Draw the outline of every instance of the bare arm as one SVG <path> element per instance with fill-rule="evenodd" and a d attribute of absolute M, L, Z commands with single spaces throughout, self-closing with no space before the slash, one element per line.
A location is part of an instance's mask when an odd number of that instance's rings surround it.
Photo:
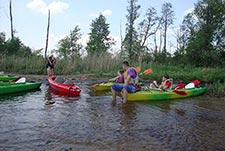
<path fill-rule="evenodd" d="M 116 77 L 115 77 L 111 79 L 109 79 L 109 82 L 115 82 L 117 80 L 118 76 Z"/>
<path fill-rule="evenodd" d="M 129 84 L 131 77 L 129 75 L 126 80 L 125 78 L 125 84 Z"/>

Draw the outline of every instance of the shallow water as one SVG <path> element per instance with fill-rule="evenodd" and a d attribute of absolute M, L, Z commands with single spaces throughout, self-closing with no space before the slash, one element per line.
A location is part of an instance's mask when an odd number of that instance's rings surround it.
<path fill-rule="evenodd" d="M 149 102 L 129 102 L 125 104 L 121 103 L 121 99 L 118 99 L 116 104 L 111 102 L 110 93 L 96 93 L 90 89 L 90 83 L 79 81 L 78 84 L 82 88 L 82 92 L 81 96 L 75 98 L 62 95 L 53 91 L 44 83 L 38 91 L 10 96 L 5 96 L 0 98 L 0 150 L 20 151 L 29 150 L 52 150 L 57 151 L 76 150 L 101 151 L 116 150 L 121 151 L 164 150 L 188 150 L 192 151 L 196 150 L 203 151 L 210 150 L 221 151 L 225 151 L 225 143 L 224 139 L 225 135 L 225 100 L 210 98 L 203 96 L 180 100 Z"/>

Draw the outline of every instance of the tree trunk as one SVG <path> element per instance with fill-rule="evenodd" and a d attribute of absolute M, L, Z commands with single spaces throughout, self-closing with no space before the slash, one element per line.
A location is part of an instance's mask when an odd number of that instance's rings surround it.
<path fill-rule="evenodd" d="M 157 33 L 155 33 L 154 36 L 154 41 L 155 49 L 155 53 L 157 53 L 157 48 L 158 50 L 157 45 L 157 41 L 156 37 Z"/>
<path fill-rule="evenodd" d="M 161 53 L 162 41 L 162 30 L 160 30 L 160 36 L 159 49 L 159 53 Z"/>
<path fill-rule="evenodd" d="M 13 26 L 13 22 L 12 9 L 12 1 L 10 0 L 9 8 L 10 10 L 10 16 L 11 30 L 11 38 L 14 39 L 14 33 Z"/>
<path fill-rule="evenodd" d="M 163 52 L 166 53 L 166 49 L 168 48 L 166 48 L 167 40 L 167 28 L 165 28 L 164 33 L 164 43 Z"/>
<path fill-rule="evenodd" d="M 47 31 L 46 41 L 45 52 L 45 58 L 47 58 L 47 54 L 48 44 L 49 35 L 50 21 L 50 9 L 48 12 L 48 18 Z"/>

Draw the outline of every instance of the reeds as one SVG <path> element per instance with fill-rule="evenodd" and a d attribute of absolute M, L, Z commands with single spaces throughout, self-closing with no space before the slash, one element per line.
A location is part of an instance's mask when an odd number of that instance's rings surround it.
<path fill-rule="evenodd" d="M 145 62 L 141 64 L 142 71 L 148 68 L 153 68 L 153 73 L 146 75 L 141 76 L 141 78 L 147 81 L 157 80 L 161 80 L 161 75 L 168 74 L 172 78 L 173 78 L 175 83 L 187 83 L 193 81 L 191 80 L 199 79 L 203 84 L 207 84 L 209 89 L 210 94 L 220 96 L 225 95 L 225 86 L 224 82 L 225 76 L 225 69 L 219 68 L 197 68 L 190 66 L 181 66 L 165 65 L 153 63 L 145 63 Z M 121 63 L 123 60 L 118 57 L 113 57 L 107 53 L 100 54 L 95 54 L 91 56 L 87 56 L 83 58 L 75 57 L 66 58 L 62 59 L 57 59 L 55 70 L 55 75 L 87 75 L 97 77 L 112 77 L 116 75 L 118 70 L 121 69 Z M 46 74 L 45 60 L 42 56 L 31 55 L 27 57 L 12 56 L 0 55 L 0 71 L 3 71 L 7 73 L 20 74 L 34 74 L 41 75 Z M 139 65 L 137 60 L 137 62 L 132 65 L 135 67 Z"/>

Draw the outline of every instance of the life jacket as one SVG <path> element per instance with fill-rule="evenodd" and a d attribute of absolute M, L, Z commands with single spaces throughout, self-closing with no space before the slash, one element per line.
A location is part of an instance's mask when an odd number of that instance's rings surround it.
<path fill-rule="evenodd" d="M 172 84 L 170 80 L 171 79 L 168 79 L 162 82 L 162 84 L 164 89 L 169 89 L 170 88 Z"/>
<path fill-rule="evenodd" d="M 123 76 L 119 76 L 116 81 L 116 82 L 120 83 L 124 83 L 124 77 Z"/>

